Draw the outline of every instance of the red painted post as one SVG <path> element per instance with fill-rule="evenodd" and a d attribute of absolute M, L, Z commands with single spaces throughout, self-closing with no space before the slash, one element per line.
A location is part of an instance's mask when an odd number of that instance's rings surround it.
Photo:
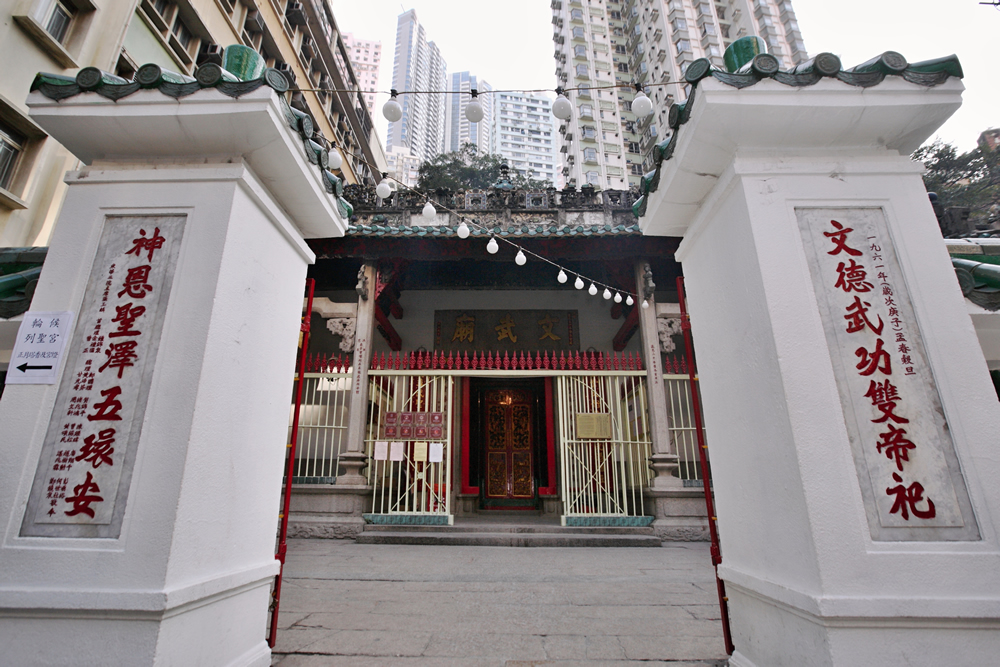
<path fill-rule="evenodd" d="M 279 572 L 276 576 L 272 598 L 271 619 L 268 641 L 269 648 L 274 648 L 277 631 L 283 570 L 287 548 L 287 533 L 290 505 L 290 498 L 294 469 L 296 448 L 304 378 L 306 370 L 308 346 L 315 282 L 312 278 L 306 280 L 307 302 L 306 313 L 301 322 L 300 329 L 302 336 L 295 390 L 295 404 L 293 412 L 291 441 L 288 446 L 289 452 L 279 535 L 279 542 L 276 557 L 280 564 Z"/>
<path fill-rule="evenodd" d="M 711 545 L 711 557 L 716 573 L 716 578 L 725 646 L 728 654 L 732 654 L 735 648 L 732 641 L 728 607 L 728 598 L 725 591 L 725 584 L 718 575 L 718 567 L 722 561 L 716 518 L 710 484 L 707 454 L 707 445 L 705 441 L 697 382 L 697 377 L 690 328 L 690 319 L 687 313 L 683 276 L 678 276 L 677 281 L 678 299 L 681 312 L 681 324 L 685 342 L 686 363 L 691 395 L 691 404 L 695 425 L 706 506 L 709 522 Z"/>

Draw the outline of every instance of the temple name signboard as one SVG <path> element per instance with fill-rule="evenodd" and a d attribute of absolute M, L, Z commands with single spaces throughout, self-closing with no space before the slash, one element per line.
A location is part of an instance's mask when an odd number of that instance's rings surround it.
<path fill-rule="evenodd" d="M 832 362 L 872 539 L 879 541 L 919 541 L 978 540 L 980 535 L 941 401 L 883 210 L 879 208 L 796 208 L 796 212 Z"/>
<path fill-rule="evenodd" d="M 441 351 L 495 351 L 504 352 L 548 350 L 555 351 L 575 351 L 580 349 L 578 312 L 573 310 L 439 310 L 435 312 L 435 349 Z"/>
<path fill-rule="evenodd" d="M 117 538 L 120 534 L 149 391 L 186 219 L 182 216 L 108 216 L 105 223 L 74 332 L 67 349 L 65 363 L 20 532 L 24 536 L 87 538 Z"/>

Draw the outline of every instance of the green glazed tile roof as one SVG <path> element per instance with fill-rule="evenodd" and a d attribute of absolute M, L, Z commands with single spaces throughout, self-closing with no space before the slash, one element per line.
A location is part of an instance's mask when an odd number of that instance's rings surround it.
<path fill-rule="evenodd" d="M 711 77 L 727 85 L 740 89 L 751 86 L 763 79 L 770 78 L 788 86 L 799 87 L 814 85 L 824 78 L 834 78 L 852 86 L 867 88 L 878 85 L 888 76 L 898 76 L 912 83 L 928 87 L 942 84 L 951 77 L 962 78 L 964 74 L 957 56 L 953 55 L 942 58 L 909 64 L 903 56 L 895 52 L 889 51 L 852 69 L 842 69 L 839 57 L 825 52 L 791 71 L 780 71 L 777 57 L 763 52 L 735 73 L 715 69 L 707 59 L 699 59 L 689 65 L 683 77 L 692 88 L 688 99 L 683 103 L 675 104 L 670 108 L 668 123 L 673 132 L 670 138 L 654 146 L 652 150 L 654 169 L 641 178 L 639 187 L 641 196 L 633 204 L 633 213 L 638 218 L 645 214 L 649 195 L 658 188 L 662 163 L 672 157 L 683 125 L 689 120 L 698 84 L 703 79 Z"/>
<path fill-rule="evenodd" d="M 470 230 L 470 237 L 488 237 L 492 235 L 511 238 L 538 238 L 642 236 L 641 228 L 638 224 L 624 225 L 559 225 L 555 223 L 516 223 L 504 226 L 489 227 L 485 230 L 473 227 Z M 347 236 L 434 238 L 458 238 L 455 226 L 433 225 L 425 226 L 385 225 L 361 225 L 349 225 L 347 232 Z"/>
<path fill-rule="evenodd" d="M 310 115 L 288 106 L 283 95 L 290 87 L 282 71 L 267 67 L 258 78 L 244 81 L 215 63 L 207 63 L 198 67 L 193 78 L 165 70 L 155 64 L 149 63 L 139 68 L 133 80 L 129 81 L 94 67 L 83 68 L 74 77 L 41 73 L 37 74 L 30 88 L 57 102 L 84 93 L 95 93 L 114 102 L 144 89 L 154 89 L 167 96 L 179 99 L 206 88 L 212 88 L 234 99 L 266 85 L 276 91 L 286 123 L 302 140 L 306 158 L 320 170 L 325 190 L 336 199 L 338 211 L 345 220 L 353 215 L 353 206 L 343 198 L 343 184 L 341 179 L 328 169 L 329 152 L 314 140 L 314 128 Z"/>

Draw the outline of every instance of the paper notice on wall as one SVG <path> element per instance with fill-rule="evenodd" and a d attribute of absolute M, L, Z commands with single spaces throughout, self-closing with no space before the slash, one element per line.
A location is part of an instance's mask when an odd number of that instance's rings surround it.
<path fill-rule="evenodd" d="M 404 442 L 390 442 L 389 461 L 403 461 L 404 457 Z"/>
<path fill-rule="evenodd" d="M 414 442 L 413 455 L 413 462 L 426 462 L 428 453 L 428 443 L 425 441 Z"/>
<path fill-rule="evenodd" d="M 443 462 L 443 443 L 439 442 L 431 442 L 429 448 L 429 461 L 433 463 Z"/>
<path fill-rule="evenodd" d="M 384 441 L 376 441 L 374 447 L 374 460 L 386 460 L 388 456 L 388 442 Z"/>

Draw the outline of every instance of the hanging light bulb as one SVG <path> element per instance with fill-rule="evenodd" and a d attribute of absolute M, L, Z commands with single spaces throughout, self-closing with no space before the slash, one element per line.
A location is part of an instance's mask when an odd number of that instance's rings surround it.
<path fill-rule="evenodd" d="M 391 196 L 392 190 L 388 178 L 387 179 L 388 174 L 384 172 L 382 174 L 382 179 L 376 187 L 376 195 L 382 199 L 386 199 Z"/>
<path fill-rule="evenodd" d="M 422 210 L 422 214 L 425 219 L 430 220 L 435 220 L 437 212 L 435 208 L 429 200 L 425 204 Z"/>
<path fill-rule="evenodd" d="M 562 87 L 556 89 L 558 95 L 552 106 L 552 112 L 555 117 L 561 120 L 569 120 L 572 116 L 572 104 L 564 94 Z"/>
<path fill-rule="evenodd" d="M 653 108 L 651 100 L 646 95 L 643 91 L 641 85 L 642 84 L 635 84 L 637 93 L 632 102 L 631 107 L 632 113 L 639 117 L 644 117 L 652 113 Z"/>
<path fill-rule="evenodd" d="M 491 254 L 497 254 L 499 247 L 494 237 L 491 238 L 487 245 L 487 251 Z"/>
<path fill-rule="evenodd" d="M 575 281 L 574 285 L 576 289 L 583 289 L 585 285 L 584 284 L 583 280 L 578 276 Z"/>
<path fill-rule="evenodd" d="M 631 306 L 634 304 L 634 300 L 632 296 L 629 294 L 626 299 L 626 304 L 627 306 Z"/>
<path fill-rule="evenodd" d="M 382 111 L 385 118 L 391 122 L 398 122 L 402 117 L 403 111 L 401 106 L 397 100 L 397 91 L 392 88 L 390 99 L 383 106 Z"/>
<path fill-rule="evenodd" d="M 603 293 L 602 295 L 605 300 L 609 300 L 612 298 L 612 294 L 609 289 L 606 288 Z"/>
<path fill-rule="evenodd" d="M 517 254 L 515 257 L 515 261 L 517 265 L 522 266 L 526 264 L 527 260 L 526 256 L 520 248 Z"/>
<path fill-rule="evenodd" d="M 470 91 L 472 99 L 465 109 L 465 115 L 468 120 L 473 123 L 478 123 L 484 118 L 484 110 L 477 98 L 478 94 L 477 88 Z"/>
<path fill-rule="evenodd" d="M 457 236 L 461 239 L 466 239 L 470 234 L 470 229 L 464 219 L 462 219 L 457 229 Z"/>
<path fill-rule="evenodd" d="M 560 269 L 557 279 L 559 283 L 566 283 L 568 279 L 568 277 L 564 270 Z"/>
<path fill-rule="evenodd" d="M 644 310 L 649 308 L 649 301 L 644 299 L 641 306 Z"/>
<path fill-rule="evenodd" d="M 616 292 L 614 296 L 614 302 L 617 303 L 621 303 L 623 299 L 622 298 L 620 293 Z"/>
<path fill-rule="evenodd" d="M 329 153 L 329 163 L 328 165 L 331 170 L 338 170 L 342 167 L 343 159 L 338 148 L 334 147 Z"/>
<path fill-rule="evenodd" d="M 598 291 L 596 285 L 592 282 L 589 287 L 588 292 L 592 296 L 597 294 Z"/>

